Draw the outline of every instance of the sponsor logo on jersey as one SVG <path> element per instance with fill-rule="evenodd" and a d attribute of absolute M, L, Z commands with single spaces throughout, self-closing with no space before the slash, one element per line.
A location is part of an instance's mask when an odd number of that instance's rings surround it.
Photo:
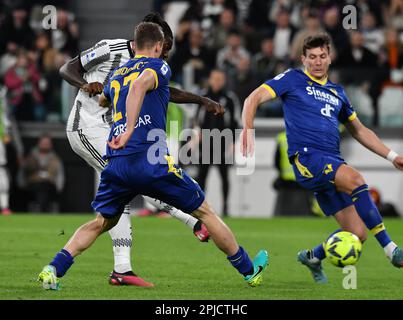
<path fill-rule="evenodd" d="M 139 117 L 135 126 L 135 128 L 137 128 L 141 126 L 145 126 L 145 125 L 153 123 L 151 121 L 151 116 L 147 114 L 142 117 Z"/>
<path fill-rule="evenodd" d="M 139 128 L 139 127 L 147 125 L 152 123 L 150 114 L 149 116 L 148 114 L 145 115 L 141 117 L 139 117 L 136 123 L 135 128 Z M 116 136 L 125 132 L 127 127 L 127 123 L 126 122 L 123 124 L 117 124 L 113 129 L 113 135 Z"/>
<path fill-rule="evenodd" d="M 317 100 L 332 104 L 333 105 L 338 106 L 339 104 L 339 99 L 333 95 L 331 94 L 318 89 L 313 86 L 307 86 L 306 89 L 308 95 L 313 95 L 313 97 Z"/>
<path fill-rule="evenodd" d="M 326 104 L 324 108 L 321 109 L 321 114 L 327 117 L 331 117 L 332 116 L 330 112 L 335 110 L 330 104 Z"/>

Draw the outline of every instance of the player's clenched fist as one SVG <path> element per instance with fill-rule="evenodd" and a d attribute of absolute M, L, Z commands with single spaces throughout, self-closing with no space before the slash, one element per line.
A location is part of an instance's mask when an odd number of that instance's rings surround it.
<path fill-rule="evenodd" d="M 88 93 L 90 97 L 92 97 L 96 95 L 101 94 L 103 90 L 103 84 L 102 84 L 98 82 L 91 82 L 93 83 L 89 83 L 82 85 L 81 89 Z"/>
<path fill-rule="evenodd" d="M 402 170 L 403 170 L 403 158 L 402 156 L 398 156 L 394 159 L 393 164 L 397 169 Z"/>
<path fill-rule="evenodd" d="M 112 141 L 108 141 L 108 144 L 110 148 L 116 150 L 125 148 L 126 145 L 130 139 L 131 135 L 130 133 L 126 131 L 126 132 L 123 133 L 117 136 L 118 137 L 113 136 L 111 140 Z"/>
<path fill-rule="evenodd" d="M 214 113 L 214 115 L 220 116 L 224 114 L 225 113 L 225 109 L 221 104 L 214 101 L 207 97 L 202 97 L 201 101 L 201 105 L 205 107 L 208 112 L 210 112 Z"/>

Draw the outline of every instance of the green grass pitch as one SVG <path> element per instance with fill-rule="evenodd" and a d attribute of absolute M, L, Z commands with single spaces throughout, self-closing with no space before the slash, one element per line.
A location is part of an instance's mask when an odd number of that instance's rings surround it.
<path fill-rule="evenodd" d="M 63 246 L 78 226 L 94 217 L 93 215 L 15 215 L 0 218 L 0 299 L 43 299 L 47 300 L 64 299 L 147 299 L 152 300 L 165 299 L 230 300 L 313 299 L 403 299 L 402 285 L 403 271 L 392 266 L 372 236 L 365 243 L 362 256 L 357 265 L 357 289 L 345 290 L 342 285 L 346 274 L 326 261 L 324 267 L 329 279 L 328 285 L 315 285 L 307 269 L 295 261 L 297 250 L 314 246 L 337 227 L 333 219 L 317 218 L 225 219 L 239 241 L 252 256 L 261 248 L 269 250 L 270 260 L 269 265 L 265 272 L 262 286 L 255 288 L 248 287 L 241 277 L 228 263 L 224 254 L 216 249 L 213 243 L 200 243 L 187 227 L 174 219 L 142 218 L 133 217 L 132 222 L 134 229 L 134 246 L 132 250 L 132 262 L 135 272 L 155 284 L 155 288 L 121 287 L 110 286 L 106 280 L 113 266 L 113 259 L 111 241 L 108 234 L 102 235 L 90 249 L 77 258 L 69 272 L 62 280 L 62 291 L 44 291 L 35 279 L 41 270 Z M 403 244 L 403 220 L 386 219 L 385 224 L 395 242 Z"/>

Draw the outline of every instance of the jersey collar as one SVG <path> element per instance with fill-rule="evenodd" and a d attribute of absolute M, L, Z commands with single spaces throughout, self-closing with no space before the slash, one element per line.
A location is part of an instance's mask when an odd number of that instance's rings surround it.
<path fill-rule="evenodd" d="M 319 80 L 314 77 L 305 69 L 304 72 L 310 79 L 321 85 L 325 85 L 327 83 L 328 79 L 328 77 L 327 77 L 323 80 Z"/>

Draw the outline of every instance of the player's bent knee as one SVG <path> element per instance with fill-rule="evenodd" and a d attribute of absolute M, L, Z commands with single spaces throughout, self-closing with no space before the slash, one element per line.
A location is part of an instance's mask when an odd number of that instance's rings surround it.
<path fill-rule="evenodd" d="M 358 173 L 354 172 L 347 178 L 344 184 L 344 187 L 342 191 L 343 191 L 351 195 L 352 192 L 359 187 L 365 184 L 365 181 L 361 174 L 357 172 Z"/>
<path fill-rule="evenodd" d="M 365 181 L 361 174 L 357 173 L 358 174 L 354 174 L 352 178 L 351 177 L 352 188 L 355 189 L 365 184 Z"/>
<path fill-rule="evenodd" d="M 336 174 L 336 185 L 338 189 L 338 191 L 345 192 L 349 194 L 350 194 L 357 188 L 365 184 L 365 181 L 363 177 L 358 171 L 353 168 L 346 165 L 342 165 Z"/>

